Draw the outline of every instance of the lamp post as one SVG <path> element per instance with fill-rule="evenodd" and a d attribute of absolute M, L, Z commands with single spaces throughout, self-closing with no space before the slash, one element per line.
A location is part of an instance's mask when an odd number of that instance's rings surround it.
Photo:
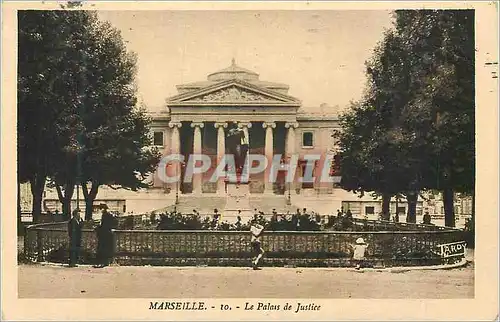
<path fill-rule="evenodd" d="M 179 191 L 180 189 L 179 180 L 181 180 L 183 171 L 185 165 L 184 162 L 179 162 L 178 169 L 180 169 L 181 170 L 179 176 L 179 177 L 176 181 L 176 193 L 175 204 L 177 205 L 179 202 Z"/>
<path fill-rule="evenodd" d="M 179 202 L 179 178 L 177 178 L 176 181 L 176 189 L 175 202 L 176 206 Z M 177 166 L 176 164 L 176 169 L 179 169 L 180 171 L 181 167 L 179 163 Z"/>
<path fill-rule="evenodd" d="M 179 202 L 178 198 L 179 198 L 178 194 L 179 188 L 179 182 L 180 181 L 176 180 L 176 193 L 175 200 L 175 204 L 178 204 Z"/>
<path fill-rule="evenodd" d="M 174 167 L 176 173 L 176 175 L 178 171 L 176 170 L 180 168 L 180 166 L 170 163 L 169 162 L 166 166 L 168 170 L 166 171 L 170 174 L 172 174 L 172 168 Z M 175 183 L 176 183 L 175 196 L 175 204 L 178 204 L 179 200 L 178 201 L 179 195 L 178 196 L 179 188 L 179 180 L 176 180 Z"/>
<path fill-rule="evenodd" d="M 290 169 L 288 169 L 285 178 L 286 182 L 288 186 L 288 194 L 286 203 L 287 205 L 291 205 L 291 181 L 288 181 L 288 171 L 290 171 Z M 285 167 L 283 163 L 282 162 L 281 167 L 283 169 Z M 290 158 L 287 158 L 288 163 L 289 165 L 290 159 Z"/>
<path fill-rule="evenodd" d="M 288 185 L 288 192 L 287 205 L 291 205 L 291 183 L 289 180 Z"/>

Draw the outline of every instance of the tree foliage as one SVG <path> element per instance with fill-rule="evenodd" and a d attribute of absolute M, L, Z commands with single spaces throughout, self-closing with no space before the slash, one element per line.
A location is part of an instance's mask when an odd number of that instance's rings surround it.
<path fill-rule="evenodd" d="M 381 194 L 390 195 L 403 192 L 414 205 L 419 192 L 424 189 L 436 189 L 444 192 L 447 225 L 453 225 L 453 191 L 472 192 L 474 185 L 474 21 L 474 12 L 467 10 L 402 10 L 395 12 L 394 27 L 385 33 L 384 39 L 377 45 L 371 60 L 366 63 L 368 82 L 364 97 L 340 118 L 342 130 L 338 134 L 341 151 L 341 164 L 342 186 L 348 190 L 361 191 L 374 191 Z"/>
<path fill-rule="evenodd" d="M 21 11 L 19 15 L 19 137 L 19 182 L 32 181 L 40 199 L 47 177 L 57 191 L 65 213 L 69 214 L 75 185 L 81 184 L 87 207 L 87 218 L 92 210 L 92 205 L 101 184 L 136 190 L 147 186 L 142 181 L 147 174 L 153 171 L 159 159 L 158 150 L 148 148 L 151 144 L 148 127 L 150 122 L 143 108 L 137 106 L 135 79 L 136 69 L 136 56 L 127 51 L 119 32 L 108 23 L 99 21 L 95 13 L 90 11 Z M 33 211 L 34 215 L 40 213 L 40 202 L 36 200 Z"/>
<path fill-rule="evenodd" d="M 30 182 L 33 195 L 33 217 L 36 222 L 41 211 L 41 201 L 46 179 L 57 172 L 62 173 L 62 169 L 57 170 L 60 159 L 74 137 L 72 133 L 78 123 L 77 116 L 70 110 L 75 104 L 75 97 L 71 91 L 74 71 L 68 67 L 69 62 L 68 55 L 73 50 L 75 39 L 82 34 L 90 16 L 76 12 L 54 11 L 19 11 L 18 18 L 18 167 L 19 182 Z"/>

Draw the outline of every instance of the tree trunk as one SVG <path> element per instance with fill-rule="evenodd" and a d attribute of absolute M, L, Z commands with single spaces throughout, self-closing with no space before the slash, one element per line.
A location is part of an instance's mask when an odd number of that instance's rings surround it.
<path fill-rule="evenodd" d="M 59 200 L 61 202 L 62 206 L 63 218 L 68 221 L 71 217 L 71 202 L 74 191 L 75 186 L 74 182 L 70 182 L 72 183 L 66 183 L 64 186 L 64 191 L 63 193 L 62 186 L 58 185 L 56 185 L 56 189 L 58 194 Z"/>
<path fill-rule="evenodd" d="M 86 183 L 82 183 L 81 185 L 86 207 L 85 208 L 85 220 L 92 220 L 93 207 L 94 201 L 96 197 L 98 192 L 99 184 L 96 180 L 92 180 L 91 186 L 90 191 L 89 191 Z"/>
<path fill-rule="evenodd" d="M 35 175 L 30 181 L 31 186 L 31 190 L 33 198 L 32 213 L 33 223 L 39 223 L 42 212 L 42 205 L 43 193 L 45 185 L 46 175 L 41 176 Z"/>
<path fill-rule="evenodd" d="M 408 205 L 406 221 L 408 223 L 416 223 L 416 209 L 418 198 L 418 192 L 410 192 L 412 193 L 408 193 L 406 197 Z"/>
<path fill-rule="evenodd" d="M 454 204 L 454 197 L 453 190 L 448 188 L 443 190 L 443 199 L 445 215 L 445 226 L 450 227 L 455 227 L 455 223 Z"/>
<path fill-rule="evenodd" d="M 382 209 L 383 219 L 386 220 L 390 220 L 390 205 L 391 195 L 389 194 L 383 194 L 382 197 Z"/>

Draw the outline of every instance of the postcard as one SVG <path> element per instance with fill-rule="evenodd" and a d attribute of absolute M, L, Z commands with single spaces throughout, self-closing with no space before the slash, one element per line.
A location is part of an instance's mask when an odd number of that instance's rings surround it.
<path fill-rule="evenodd" d="M 498 320 L 498 32 L 498 5 L 493 2 L 470 1 L 456 2 L 320 2 L 236 2 L 203 1 L 197 2 L 3 1 L 2 6 L 2 318 L 8 320 L 236 320 L 253 321 L 276 320 Z"/>

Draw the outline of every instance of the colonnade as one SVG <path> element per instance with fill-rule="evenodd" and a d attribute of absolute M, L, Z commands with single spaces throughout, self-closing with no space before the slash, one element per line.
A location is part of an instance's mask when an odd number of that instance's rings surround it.
<path fill-rule="evenodd" d="M 262 125 L 265 130 L 265 156 L 269 162 L 272 162 L 274 151 L 273 147 L 274 143 L 273 131 L 276 127 L 276 122 L 263 122 Z M 219 163 L 225 154 L 226 147 L 225 144 L 225 131 L 228 127 L 228 122 L 215 122 L 214 125 L 217 130 L 217 160 Z M 180 128 L 184 125 L 180 122 L 170 122 L 168 126 L 172 129 L 171 134 L 170 154 L 180 154 L 181 150 L 181 145 Z M 295 130 L 298 126 L 298 122 L 286 122 L 285 127 L 287 130 L 285 146 L 287 155 L 289 156 L 295 153 Z M 202 137 L 201 132 L 207 123 L 203 122 L 191 122 L 190 125 L 194 130 L 193 145 L 193 154 L 202 154 Z M 237 127 L 243 131 L 250 146 L 252 138 L 250 137 L 249 130 L 256 123 L 248 122 L 237 122 Z M 202 174 L 195 174 L 193 177 L 193 193 L 198 194 L 202 193 Z M 270 167 L 266 168 L 265 192 L 273 192 L 273 183 L 268 180 L 270 173 Z M 217 192 L 220 193 L 224 191 L 224 178 L 220 178 L 217 183 Z M 176 175 L 180 173 L 180 165 L 176 162 L 175 171 Z"/>

